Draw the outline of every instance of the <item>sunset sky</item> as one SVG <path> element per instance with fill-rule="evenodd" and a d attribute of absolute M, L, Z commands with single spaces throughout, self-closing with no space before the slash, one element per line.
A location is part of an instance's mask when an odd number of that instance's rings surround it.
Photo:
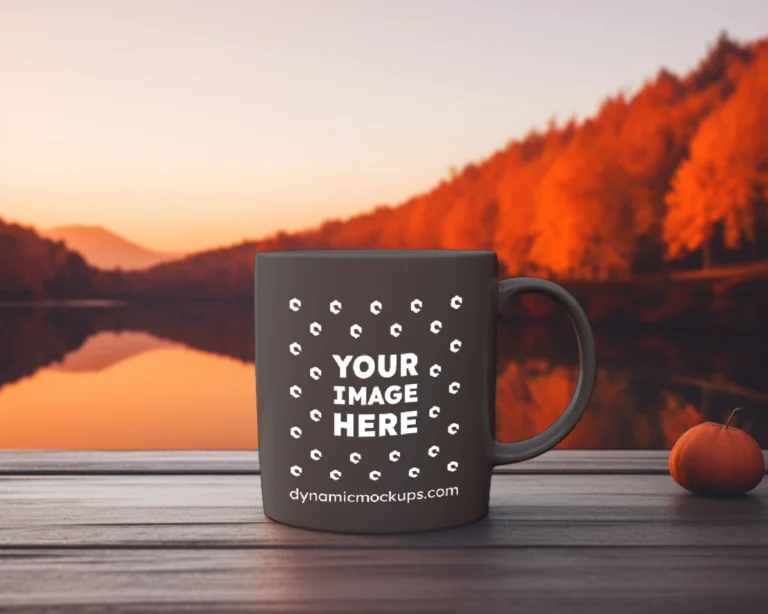
<path fill-rule="evenodd" d="M 194 250 L 263 236 L 279 228 L 291 230 L 405 198 L 430 188 L 454 167 L 484 157 L 535 127 L 543 127 L 550 117 L 589 116 L 605 96 L 623 89 L 631 92 L 664 66 L 678 73 L 693 68 L 722 29 L 741 41 L 768 35 L 768 4 L 764 0 L 619 2 L 608 0 L 553 1 L 339 0 L 296 1 L 180 0 L 83 1 L 0 0 L 0 218 L 46 227 L 64 224 L 100 224 L 154 249 Z"/>

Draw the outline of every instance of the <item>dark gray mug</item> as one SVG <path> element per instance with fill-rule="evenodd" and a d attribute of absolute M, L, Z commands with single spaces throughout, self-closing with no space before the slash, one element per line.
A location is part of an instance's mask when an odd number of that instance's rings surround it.
<path fill-rule="evenodd" d="M 447 250 L 320 250 L 260 252 L 255 257 L 256 378 L 259 444 L 263 506 L 266 516 L 280 523 L 308 529 L 349 533 L 400 533 L 448 528 L 476 521 L 487 515 L 492 467 L 530 459 L 554 447 L 573 429 L 587 406 L 594 385 L 596 365 L 594 338 L 586 315 L 572 295 L 554 283 L 539 278 L 498 279 L 498 262 L 495 252 Z M 565 306 L 572 320 L 579 344 L 580 372 L 573 396 L 561 416 L 543 432 L 518 443 L 501 443 L 494 440 L 497 317 L 509 300 L 522 293 L 541 293 Z"/>

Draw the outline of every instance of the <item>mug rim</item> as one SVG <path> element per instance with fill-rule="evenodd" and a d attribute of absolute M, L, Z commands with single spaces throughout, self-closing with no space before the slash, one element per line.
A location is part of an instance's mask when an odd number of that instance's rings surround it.
<path fill-rule="evenodd" d="M 497 257 L 497 252 L 490 250 L 444 249 L 440 248 L 434 249 L 403 248 L 341 249 L 335 248 L 333 249 L 308 249 L 286 250 L 264 250 L 256 252 L 256 257 L 263 255 L 269 255 L 286 257 L 291 256 L 305 257 L 334 256 L 356 256 L 360 257 L 373 256 L 408 257 L 490 256 Z"/>

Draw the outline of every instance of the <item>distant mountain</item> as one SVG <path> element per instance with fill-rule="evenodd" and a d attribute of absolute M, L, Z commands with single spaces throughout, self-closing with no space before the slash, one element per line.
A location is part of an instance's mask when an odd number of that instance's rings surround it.
<path fill-rule="evenodd" d="M 135 243 L 100 226 L 76 225 L 58 227 L 42 231 L 41 234 L 55 240 L 62 241 L 71 249 L 81 253 L 89 263 L 101 269 L 115 269 L 132 270 L 145 269 L 160 263 L 178 258 L 183 254 L 158 252 L 146 248 Z"/>
<path fill-rule="evenodd" d="M 253 294 L 253 257 L 257 251 L 282 249 L 421 248 L 495 249 L 504 275 L 528 274 L 581 282 L 623 281 L 639 274 L 768 259 L 768 79 L 768 39 L 740 45 L 722 34 L 697 67 L 684 76 L 663 69 L 630 97 L 620 93 L 605 100 L 592 118 L 554 123 L 542 132 L 533 132 L 476 163 L 470 163 L 429 190 L 395 206 L 381 206 L 345 220 L 330 220 L 316 228 L 298 233 L 280 233 L 258 240 L 190 255 L 178 261 L 160 264 L 143 272 L 122 274 L 114 290 L 130 295 L 196 298 L 250 298 Z"/>

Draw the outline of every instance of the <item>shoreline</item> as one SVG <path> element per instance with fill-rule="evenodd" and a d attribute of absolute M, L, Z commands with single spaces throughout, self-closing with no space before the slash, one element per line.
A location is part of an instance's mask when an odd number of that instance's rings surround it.
<path fill-rule="evenodd" d="M 128 305 L 127 301 L 122 300 L 104 299 L 46 299 L 42 300 L 0 300 L 0 309 L 33 308 L 74 308 L 93 307 L 97 308 L 118 307 Z"/>

